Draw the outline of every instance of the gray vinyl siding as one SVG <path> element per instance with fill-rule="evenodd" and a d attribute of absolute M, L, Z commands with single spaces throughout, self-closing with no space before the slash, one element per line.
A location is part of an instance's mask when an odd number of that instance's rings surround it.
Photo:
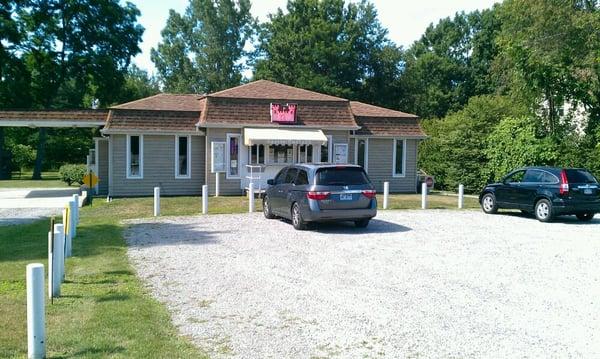
<path fill-rule="evenodd" d="M 353 161 L 353 157 L 349 154 L 351 154 L 350 150 L 351 146 L 349 138 L 349 131 L 331 130 L 325 130 L 323 131 L 325 135 L 331 135 L 333 144 L 337 144 L 343 143 L 344 144 L 348 144 L 348 163 L 351 163 Z M 332 144 L 331 150 L 332 148 L 332 162 L 333 160 L 333 154 L 334 148 Z"/>
<path fill-rule="evenodd" d="M 368 143 L 368 175 L 379 193 L 383 191 L 383 182 L 388 181 L 391 193 L 415 193 L 416 189 L 417 163 L 416 165 L 417 153 L 417 149 L 419 140 L 411 139 L 405 139 L 406 143 L 406 164 L 404 177 L 393 177 L 393 159 L 394 143 L 393 139 L 388 139 L 376 138 L 370 137 Z M 352 151 L 352 158 L 354 154 Z"/>
<path fill-rule="evenodd" d="M 228 133 L 240 134 L 241 133 L 240 129 L 212 128 L 207 128 L 207 141 L 206 143 L 207 147 L 206 170 L 209 195 L 214 195 L 215 193 L 216 174 L 211 172 L 211 165 L 212 157 L 210 152 L 211 150 L 211 142 L 226 142 Z M 241 183 L 241 179 L 226 179 L 226 173 L 220 173 L 220 195 L 238 195 L 242 194 Z M 242 155 L 240 152 L 240 161 Z M 241 167 L 240 170 L 244 170 Z"/>
<path fill-rule="evenodd" d="M 125 196 L 153 196 L 153 188 L 157 186 L 161 188 L 161 195 L 167 196 L 182 195 L 201 195 L 202 186 L 205 182 L 205 136 L 191 136 L 191 179 L 181 179 L 175 178 L 175 135 L 143 135 L 143 179 L 126 179 L 127 168 L 126 155 L 127 151 L 126 144 L 126 135 L 112 135 L 112 172 L 111 195 L 116 197 Z"/>
<path fill-rule="evenodd" d="M 98 194 L 103 195 L 107 195 L 108 191 L 108 140 L 105 139 L 97 141 L 98 147 L 96 148 L 98 161 L 96 165 L 97 167 L 97 175 L 99 179 L 98 186 Z"/>

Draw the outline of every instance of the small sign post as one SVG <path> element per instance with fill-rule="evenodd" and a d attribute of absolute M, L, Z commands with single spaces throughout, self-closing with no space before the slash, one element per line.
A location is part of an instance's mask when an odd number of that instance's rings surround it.
<path fill-rule="evenodd" d="M 40 359 L 46 357 L 45 344 L 45 323 L 44 278 L 44 268 L 42 264 L 38 263 L 34 263 L 26 265 L 26 281 L 27 303 L 27 331 L 28 353 L 28 358 Z"/>
<path fill-rule="evenodd" d="M 83 181 L 86 186 L 90 189 L 89 194 L 89 201 L 91 207 L 93 202 L 92 188 L 96 187 L 99 181 L 99 179 L 94 173 L 91 169 L 88 174 L 85 175 Z"/>

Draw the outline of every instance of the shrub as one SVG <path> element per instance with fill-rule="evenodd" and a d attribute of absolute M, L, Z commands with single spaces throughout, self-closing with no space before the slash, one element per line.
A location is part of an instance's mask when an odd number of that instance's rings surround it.
<path fill-rule="evenodd" d="M 60 167 L 59 171 L 59 175 L 62 181 L 67 183 L 70 186 L 72 183 L 83 184 L 83 178 L 87 172 L 87 168 L 86 165 L 80 164 L 67 164 Z"/>
<path fill-rule="evenodd" d="M 16 144 L 11 148 L 13 164 L 19 170 L 20 174 L 24 168 L 32 166 L 36 156 L 36 152 L 31 146 L 27 145 L 20 144 Z"/>

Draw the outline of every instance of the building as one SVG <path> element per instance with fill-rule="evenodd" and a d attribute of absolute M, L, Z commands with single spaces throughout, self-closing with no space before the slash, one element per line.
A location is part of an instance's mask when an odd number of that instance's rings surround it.
<path fill-rule="evenodd" d="M 389 181 L 391 192 L 415 193 L 417 185 L 417 152 L 419 142 L 425 138 L 417 116 L 263 80 L 259 80 L 208 95 L 160 94 L 112 107 L 108 110 L 62 111 L 0 111 L 0 126 L 66 127 L 70 126 L 101 127 L 102 137 L 96 138 L 91 165 L 101 180 L 96 192 L 113 197 L 152 195 L 154 186 L 160 186 L 162 195 L 199 195 L 203 184 L 208 184 L 209 194 L 214 194 L 218 183 L 219 193 L 223 195 L 240 195 L 252 180 L 257 188 L 265 188 L 267 179 L 274 177 L 279 170 L 288 164 L 302 162 L 356 163 L 363 166 L 378 190 L 382 190 L 384 181 Z"/>

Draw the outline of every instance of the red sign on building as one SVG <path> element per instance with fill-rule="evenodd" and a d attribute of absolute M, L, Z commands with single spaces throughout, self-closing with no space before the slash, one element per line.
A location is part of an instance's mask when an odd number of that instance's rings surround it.
<path fill-rule="evenodd" d="M 285 105 L 277 103 L 271 103 L 270 108 L 271 122 L 281 123 L 286 124 L 294 124 L 296 121 L 297 104 L 287 104 Z"/>

